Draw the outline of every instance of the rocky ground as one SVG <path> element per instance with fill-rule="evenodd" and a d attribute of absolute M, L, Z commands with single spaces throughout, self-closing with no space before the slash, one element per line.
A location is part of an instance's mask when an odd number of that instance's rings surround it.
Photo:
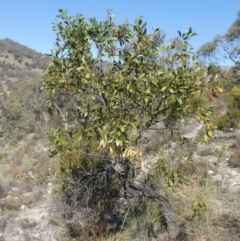
<path fill-rule="evenodd" d="M 62 215 L 59 211 L 61 202 L 56 191 L 58 187 L 56 179 L 54 176 L 53 167 L 48 158 L 48 149 L 41 141 L 31 142 L 32 137 L 29 138 L 31 143 L 24 141 L 19 142 L 17 146 L 11 148 L 7 144 L 1 149 L 0 172 L 1 183 L 0 188 L 0 240 L 9 241 L 26 241 L 30 240 L 59 241 L 64 240 L 67 231 L 63 221 Z"/>
<path fill-rule="evenodd" d="M 61 202 L 58 195 L 58 182 L 54 176 L 54 168 L 49 160 L 47 144 L 40 141 L 34 141 L 34 135 L 26 142 L 19 142 L 14 148 L 7 145 L 3 146 L 0 155 L 0 176 L 1 180 L 0 199 L 0 240 L 9 241 L 26 241 L 30 240 L 53 241 L 62 241 L 68 235 L 68 231 L 62 216 L 61 209 Z M 229 132 L 216 131 L 214 139 L 206 144 L 198 143 L 193 148 L 195 159 L 205 164 L 206 172 L 206 177 L 209 183 L 216 183 L 219 191 L 214 196 L 211 200 L 212 211 L 218 216 L 224 214 L 229 215 L 236 211 L 237 203 L 240 192 L 240 173 L 239 168 L 230 165 L 230 160 L 235 148 L 236 139 L 240 137 L 240 132 L 233 130 Z M 142 176 L 151 171 L 150 165 L 153 167 L 160 155 L 152 151 L 143 158 L 142 165 Z M 172 141 L 167 144 L 169 150 L 174 153 L 180 145 Z M 194 137 L 188 131 L 188 137 Z M 193 132 L 197 133 L 198 125 Z M 41 176 L 38 172 L 42 172 Z M 233 194 L 230 198 L 231 192 Z"/>

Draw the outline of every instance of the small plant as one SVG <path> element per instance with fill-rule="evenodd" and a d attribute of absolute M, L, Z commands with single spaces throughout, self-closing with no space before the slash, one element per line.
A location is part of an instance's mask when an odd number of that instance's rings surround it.
<path fill-rule="evenodd" d="M 218 117 L 216 121 L 216 124 L 220 130 L 224 131 L 232 127 L 231 124 L 229 117 L 230 116 L 224 115 L 222 115 Z"/>
<path fill-rule="evenodd" d="M 3 207 L 8 210 L 18 210 L 23 203 L 22 204 L 22 200 L 15 196 L 14 197 L 12 196 L 7 197 L 9 198 L 4 199 L 3 203 L 2 204 Z"/>
<path fill-rule="evenodd" d="M 155 238 L 157 238 L 158 234 L 163 232 L 164 230 L 164 226 L 162 222 L 161 224 L 161 213 L 158 208 L 156 204 L 150 201 L 151 202 L 146 202 L 139 205 L 135 206 L 132 207 L 127 218 L 126 225 L 126 229 L 125 233 L 127 234 L 128 238 L 127 240 L 138 240 L 139 238 L 142 240 L 151 240 Z"/>
<path fill-rule="evenodd" d="M 0 182 L 0 198 L 2 198 L 6 196 L 7 194 L 6 190 L 2 184 Z"/>
<path fill-rule="evenodd" d="M 231 156 L 229 160 L 229 165 L 235 168 L 240 168 L 240 151 L 239 149 L 235 149 Z"/>
<path fill-rule="evenodd" d="M 222 144 L 220 149 L 216 149 L 215 157 L 216 155 L 218 162 L 219 163 L 221 159 L 225 157 L 226 153 L 226 144 Z"/>
<path fill-rule="evenodd" d="M 237 128 L 239 127 L 240 119 L 240 110 L 238 106 L 237 108 L 235 108 L 231 110 L 230 109 L 229 116 L 229 117 L 232 129 L 233 128 Z"/>
<path fill-rule="evenodd" d="M 35 220 L 27 218 L 23 218 L 25 219 L 21 219 L 19 222 L 19 226 L 20 224 L 21 228 L 26 229 L 35 227 L 37 224 Z"/>
<path fill-rule="evenodd" d="M 231 96 L 233 97 L 233 103 L 234 107 L 239 108 L 240 108 L 240 85 L 238 85 L 234 87 L 231 92 Z"/>
<path fill-rule="evenodd" d="M 240 109 L 239 111 L 240 105 L 240 86 L 238 85 L 239 86 L 235 86 L 230 92 L 226 94 L 225 98 L 224 98 L 226 103 L 228 107 L 228 111 L 227 114 L 219 116 L 216 121 L 216 124 L 220 130 L 224 130 L 222 131 L 228 130 L 231 128 L 237 128 L 239 127 L 240 119 Z"/>
<path fill-rule="evenodd" d="M 157 170 L 155 175 L 159 175 L 163 178 L 169 189 L 173 189 L 173 188 L 182 184 L 188 185 L 189 183 L 189 178 L 187 174 L 184 169 L 181 168 L 181 161 L 179 161 L 179 163 L 173 167 L 169 165 L 166 158 L 160 158 L 157 163 Z M 184 172 L 180 172 L 183 171 L 184 170 Z"/>
<path fill-rule="evenodd" d="M 198 195 L 196 200 L 193 206 L 193 213 L 192 218 L 194 219 L 198 219 L 200 218 L 207 212 L 208 208 L 208 204 L 204 197 L 202 195 Z"/>
<path fill-rule="evenodd" d="M 45 183 L 47 181 L 48 177 L 48 176 L 44 174 L 41 174 L 37 176 L 36 181 L 36 185 L 41 185 Z"/>

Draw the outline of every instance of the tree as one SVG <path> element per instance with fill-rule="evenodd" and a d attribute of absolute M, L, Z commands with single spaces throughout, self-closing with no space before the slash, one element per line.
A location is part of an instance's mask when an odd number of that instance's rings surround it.
<path fill-rule="evenodd" d="M 237 18 L 224 35 L 218 35 L 215 37 L 213 41 L 207 43 L 201 46 L 198 51 L 199 56 L 200 56 L 211 61 L 225 59 L 231 60 L 234 64 L 238 63 L 240 59 L 240 10 L 237 15 Z"/>
<path fill-rule="evenodd" d="M 233 72 L 233 77 L 235 78 L 235 82 L 239 83 L 240 79 L 239 68 L 240 64 L 240 11 L 238 11 L 237 16 L 237 18 L 230 27 L 225 34 L 221 35 L 217 35 L 211 42 L 208 42 L 201 46 L 198 51 L 198 55 L 204 60 L 217 63 L 222 60 L 227 60 L 225 59 L 232 61 L 232 62 L 234 66 L 232 70 Z"/>
<path fill-rule="evenodd" d="M 60 165 L 60 175 L 71 178 L 71 180 L 64 188 L 70 191 L 78 182 L 77 201 L 81 200 L 81 205 L 100 206 L 103 212 L 109 210 L 114 199 L 121 197 L 128 199 L 142 195 L 154 200 L 161 206 L 166 220 L 167 228 L 171 236 L 176 236 L 179 231 L 171 206 L 166 198 L 155 193 L 147 182 L 138 175 L 140 163 L 141 151 L 139 141 L 146 131 L 158 123 L 163 123 L 172 130 L 177 122 L 190 115 L 195 114 L 196 118 L 205 122 L 207 127 L 207 134 L 211 136 L 212 127 L 209 121 L 209 112 L 201 108 L 193 109 L 188 100 L 204 91 L 202 83 L 208 75 L 212 73 L 209 83 L 215 82 L 215 76 L 211 68 L 201 69 L 197 62 L 196 57 L 187 41 L 195 34 L 191 28 L 183 34 L 179 32 L 179 40 L 182 44 L 177 45 L 177 51 L 173 51 L 175 47 L 174 42 L 164 44 L 160 37 L 161 31 L 158 27 L 153 34 L 148 34 L 146 24 L 141 17 L 132 25 L 127 22 L 119 25 L 115 24 L 109 11 L 105 21 L 99 23 L 95 18 L 85 19 L 82 15 L 68 16 L 65 10 L 60 10 L 59 19 L 53 26 L 56 36 L 55 48 L 52 52 L 52 61 L 45 72 L 43 82 L 44 88 L 48 93 L 50 106 L 56 110 L 62 118 L 64 125 L 51 133 L 50 139 L 54 145 L 52 155 L 58 154 Z"/>

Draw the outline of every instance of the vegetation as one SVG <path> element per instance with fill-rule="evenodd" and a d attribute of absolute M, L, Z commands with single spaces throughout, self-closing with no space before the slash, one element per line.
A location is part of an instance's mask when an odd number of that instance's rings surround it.
<path fill-rule="evenodd" d="M 0 40 L 0 49 L 1 57 L 5 57 L 7 61 L 11 60 L 8 58 L 13 57 L 13 59 L 19 63 L 24 65 L 29 69 L 33 68 L 34 69 L 38 68 L 39 69 L 44 69 L 46 65 L 50 58 L 46 56 L 41 53 L 37 52 L 10 39 L 6 38 L 7 39 Z M 27 60 L 28 61 L 30 62 L 28 64 Z M 25 60 L 24 62 L 22 61 Z"/>
<path fill-rule="evenodd" d="M 19 44 L 9 39 L 0 40 L 0 49 L 1 53 L 0 58 L 0 103 L 1 101 L 0 110 L 0 137 L 6 140 L 10 138 L 12 143 L 18 141 L 30 133 L 39 133 L 45 121 L 44 118 L 44 114 L 46 114 L 48 109 L 45 102 L 45 95 L 40 90 L 42 68 L 44 68 L 49 61 L 49 57 L 44 57 L 42 54 Z M 28 60 L 30 64 L 24 64 L 19 62 L 19 60 Z"/>
<path fill-rule="evenodd" d="M 232 81 L 232 85 L 239 84 L 240 82 L 239 66 L 240 54 L 240 10 L 237 14 L 237 18 L 233 23 L 225 34 L 216 36 L 213 41 L 206 43 L 200 47 L 198 51 L 198 55 L 203 59 L 212 62 L 218 63 L 222 60 L 230 60 L 234 65 L 232 69 L 231 68 Z"/>
<path fill-rule="evenodd" d="M 191 28 L 183 34 L 179 32 L 178 37 L 166 43 L 162 30 L 156 29 L 149 33 L 142 18 L 137 19 L 133 25 L 127 22 L 116 25 L 110 12 L 105 21 L 99 22 L 94 19 L 85 19 L 82 15 L 68 16 L 65 11 L 61 11 L 57 22 L 53 26 L 57 35 L 56 44 L 51 59 L 37 52 L 8 39 L 0 40 L 0 170 L 1 183 L 0 188 L 0 233 L 7 239 L 22 238 L 27 240 L 40 237 L 46 241 L 50 233 L 59 240 L 122 240 L 176 240 L 172 237 L 177 235 L 177 240 L 239 240 L 240 203 L 239 199 L 240 161 L 239 145 L 240 87 L 232 72 L 236 65 L 230 70 L 200 63 L 188 42 L 194 34 Z M 199 126 L 203 129 L 190 137 L 188 133 L 196 130 Z M 42 70 L 45 69 L 43 84 L 45 91 L 41 89 Z M 223 49 L 217 44 L 218 58 Z M 49 134 L 51 145 L 46 138 L 46 133 L 52 128 Z M 49 147 L 53 158 L 49 158 Z M 211 125 L 211 111 L 214 117 Z M 58 175 L 59 179 L 54 179 L 54 174 Z"/>
<path fill-rule="evenodd" d="M 127 22 L 116 26 L 109 11 L 106 21 L 100 22 L 93 18 L 85 19 L 82 15 L 68 16 L 65 10 L 60 10 L 59 21 L 53 25 L 53 29 L 56 33 L 56 42 L 52 55 L 53 59 L 44 74 L 44 88 L 48 94 L 50 107 L 55 108 L 61 116 L 65 127 L 60 127 L 51 132 L 50 139 L 53 143 L 52 156 L 57 155 L 60 163 L 60 176 L 66 178 L 64 189 L 71 203 L 85 209 L 89 207 L 105 215 L 110 215 L 117 210 L 115 199 L 124 198 L 128 201 L 143 194 L 160 205 L 170 236 L 178 236 L 179 228 L 168 200 L 154 191 L 146 177 L 139 178 L 142 152 L 139 142 L 145 133 L 156 125 L 162 123 L 172 132 L 177 123 L 186 117 L 193 116 L 206 124 L 206 139 L 212 136 L 213 127 L 210 122 L 209 111 L 203 107 L 196 106 L 197 101 L 188 101 L 204 94 L 215 94 L 217 81 L 214 67 L 201 68 L 188 42 L 191 37 L 195 35 L 191 28 L 183 34 L 179 31 L 179 36 L 173 41 L 169 43 L 164 43 L 161 30 L 157 27 L 151 35 L 147 33 L 146 24 L 141 17 L 132 25 Z M 92 54 L 96 49 L 97 55 Z M 105 60 L 108 65 L 103 66 Z M 193 216 L 199 216 L 198 212 Z"/>

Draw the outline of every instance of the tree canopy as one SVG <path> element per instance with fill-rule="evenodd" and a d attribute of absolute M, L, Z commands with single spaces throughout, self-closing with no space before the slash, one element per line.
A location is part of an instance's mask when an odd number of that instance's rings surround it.
<path fill-rule="evenodd" d="M 48 93 L 50 106 L 56 110 L 62 118 L 64 125 L 56 129 L 49 135 L 54 146 L 52 152 L 53 156 L 57 154 L 60 164 L 60 173 L 64 176 L 71 177 L 75 180 L 81 178 L 84 173 L 89 176 L 94 175 L 91 171 L 100 164 L 114 173 L 108 181 L 113 180 L 113 176 L 120 179 L 120 187 L 128 191 L 132 189 L 144 192 L 146 196 L 153 198 L 162 205 L 165 212 L 169 232 L 174 235 L 178 229 L 167 201 L 162 197 L 157 196 L 143 184 L 139 186 L 134 182 L 135 176 L 124 175 L 116 168 L 116 164 L 122 165 L 123 170 L 140 166 L 140 158 L 143 154 L 139 142 L 145 132 L 158 123 L 164 123 L 167 128 L 173 130 L 176 123 L 189 116 L 194 116 L 206 124 L 207 134 L 211 138 L 213 127 L 210 122 L 209 111 L 203 108 L 193 108 L 189 100 L 194 97 L 199 96 L 209 87 L 210 92 L 215 87 L 216 77 L 213 67 L 202 68 L 188 41 L 195 34 L 191 28 L 184 33 L 179 32 L 179 36 L 175 40 L 164 44 L 164 35 L 160 28 L 154 29 L 152 33 L 147 33 L 147 23 L 141 18 L 136 19 L 133 25 L 126 21 L 119 25 L 114 22 L 113 16 L 109 11 L 105 21 L 98 22 L 95 18 L 86 19 L 82 15 L 70 16 L 65 10 L 61 10 L 58 16 L 59 21 L 52 25 L 56 35 L 55 47 L 52 51 L 52 60 L 44 74 L 43 87 Z M 118 189 L 117 193 L 118 197 L 121 193 Z"/>
<path fill-rule="evenodd" d="M 226 59 L 231 60 L 235 65 L 240 59 L 240 11 L 238 11 L 237 16 L 237 18 L 230 27 L 225 34 L 216 36 L 211 42 L 206 43 L 199 48 L 198 52 L 199 56 L 212 61 L 218 61 L 222 59 Z"/>

